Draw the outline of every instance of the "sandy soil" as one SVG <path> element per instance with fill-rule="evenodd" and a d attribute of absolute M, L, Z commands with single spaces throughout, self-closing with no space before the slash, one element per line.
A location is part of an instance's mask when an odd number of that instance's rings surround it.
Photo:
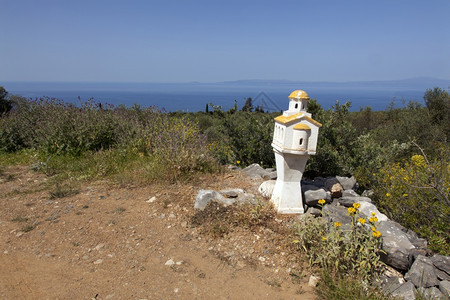
<path fill-rule="evenodd" d="M 260 181 L 251 179 L 237 171 L 231 171 L 214 178 L 202 177 L 196 185 L 165 185 L 132 186 L 122 187 L 104 182 L 95 182 L 77 187 L 79 193 L 71 196 L 51 199 L 50 193 L 54 188 L 45 175 L 31 171 L 25 166 L 5 168 L 0 178 L 0 299 L 314 299 L 313 291 L 305 284 L 309 276 L 291 276 L 294 269 L 299 275 L 303 268 L 284 252 L 280 245 L 273 244 L 272 232 L 253 232 L 240 227 L 219 240 L 203 234 L 191 222 L 195 197 L 199 189 L 241 188 L 254 194 Z"/>

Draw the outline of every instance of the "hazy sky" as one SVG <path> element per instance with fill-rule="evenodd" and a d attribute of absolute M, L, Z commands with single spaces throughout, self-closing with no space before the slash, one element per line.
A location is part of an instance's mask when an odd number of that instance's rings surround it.
<path fill-rule="evenodd" d="M 244 79 L 281 79 L 315 81 L 341 81 L 399 79 L 424 76 L 450 79 L 450 0 L 433 0 L 311 1 L 233 1 L 227 0 L 177 1 L 49 0 L 0 0 L 0 81 L 52 81 L 183 82 L 194 81 L 209 82 Z"/>

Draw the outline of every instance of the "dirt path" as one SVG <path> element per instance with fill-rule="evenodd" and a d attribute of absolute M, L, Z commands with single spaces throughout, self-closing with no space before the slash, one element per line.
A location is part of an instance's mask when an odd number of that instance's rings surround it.
<path fill-rule="evenodd" d="M 201 188 L 218 189 L 228 187 L 238 187 L 253 192 L 257 184 L 238 172 L 223 175 L 219 178 L 207 178 L 195 186 L 186 185 L 131 187 L 120 187 L 98 182 L 80 187 L 78 194 L 67 197 L 50 199 L 49 191 L 55 188 L 46 184 L 47 179 L 44 175 L 32 172 L 25 167 L 15 167 L 4 170 L 0 183 L 0 299 L 231 299 L 314 299 L 314 295 L 304 282 L 294 283 L 290 274 L 293 267 L 301 268 L 291 261 L 279 246 L 270 244 L 270 233 L 239 230 L 221 239 L 213 239 L 201 234 L 190 224 L 196 192 Z M 148 202 L 153 196 L 156 201 Z"/>

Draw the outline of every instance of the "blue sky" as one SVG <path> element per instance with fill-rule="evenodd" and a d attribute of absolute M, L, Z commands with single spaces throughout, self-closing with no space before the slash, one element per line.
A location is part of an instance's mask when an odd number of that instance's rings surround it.
<path fill-rule="evenodd" d="M 450 80 L 450 0 L 410 1 L 393 0 L 363 1 L 244 1 L 173 1 L 53 0 L 0 0 L 0 81 L 72 81 L 95 82 L 210 82 L 245 79 L 279 79 L 313 81 L 346 81 L 399 79 L 426 76 Z"/>

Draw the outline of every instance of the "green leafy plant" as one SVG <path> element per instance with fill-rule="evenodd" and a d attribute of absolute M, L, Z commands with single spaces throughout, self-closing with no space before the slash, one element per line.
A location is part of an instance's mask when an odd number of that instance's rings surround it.
<path fill-rule="evenodd" d="M 307 216 L 297 226 L 295 230 L 296 239 L 292 242 L 297 245 L 299 251 L 303 252 L 309 259 L 311 266 L 318 266 L 333 277 L 341 279 L 349 276 L 367 282 L 374 277 L 383 264 L 380 260 L 381 244 L 380 238 L 381 234 L 376 228 L 377 218 L 373 215 L 367 220 L 359 216 L 359 205 L 357 202 L 347 210 L 352 219 L 352 223 L 345 229 L 340 222 L 335 222 L 331 224 L 324 218 L 315 218 Z"/>
<path fill-rule="evenodd" d="M 404 226 L 413 230 L 421 236 L 428 238 L 430 249 L 437 251 L 445 255 L 450 255 L 448 244 L 450 240 L 450 229 L 449 224 L 450 206 L 449 197 L 450 187 L 449 150 L 443 145 L 439 148 L 440 155 L 431 161 L 420 146 L 414 143 L 421 154 L 414 154 L 409 159 L 399 163 L 388 164 L 373 176 L 376 187 L 375 191 L 376 199 L 381 209 L 391 218 L 399 222 Z"/>

